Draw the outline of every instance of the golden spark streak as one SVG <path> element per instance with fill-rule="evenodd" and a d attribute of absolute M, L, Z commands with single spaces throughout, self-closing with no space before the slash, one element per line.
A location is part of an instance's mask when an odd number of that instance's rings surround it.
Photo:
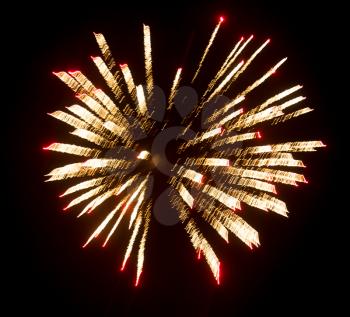
<path fill-rule="evenodd" d="M 95 198 L 87 205 L 85 207 L 78 215 L 77 217 L 79 218 L 80 217 L 86 213 L 90 213 L 91 212 L 105 201 L 117 193 L 119 186 L 117 187 L 107 191 Z"/>
<path fill-rule="evenodd" d="M 106 119 L 109 114 L 109 113 L 100 103 L 90 96 L 86 94 L 76 94 L 76 97 L 80 100 L 85 103 L 87 107 L 88 107 L 100 117 L 100 118 L 105 119 Z"/>
<path fill-rule="evenodd" d="M 189 158 L 187 159 L 186 160 L 186 164 L 194 165 L 213 166 L 230 166 L 230 162 L 228 159 L 216 158 Z"/>
<path fill-rule="evenodd" d="M 140 243 L 137 260 L 137 270 L 135 286 L 137 286 L 142 272 L 144 260 L 145 245 L 148 232 L 149 228 L 150 218 L 150 213 L 151 205 L 149 204 L 146 211 L 144 216 L 145 220 L 144 229 Z"/>
<path fill-rule="evenodd" d="M 245 61 L 241 61 L 229 74 L 225 77 L 219 85 L 214 91 L 208 98 L 207 101 L 211 100 L 214 96 L 220 92 L 230 81 L 236 72 L 243 66 L 244 62 Z"/>
<path fill-rule="evenodd" d="M 92 187 L 99 185 L 103 184 L 101 183 L 106 179 L 105 175 L 104 177 L 100 177 L 85 181 L 79 183 L 67 189 L 60 197 L 62 197 L 75 192 Z"/>
<path fill-rule="evenodd" d="M 226 73 L 227 71 L 233 64 L 236 60 L 238 56 L 242 53 L 246 46 L 250 43 L 254 36 L 252 34 L 247 40 L 239 49 L 236 53 L 226 65 L 223 70 L 219 73 L 219 77 L 220 77 Z"/>
<path fill-rule="evenodd" d="M 202 250 L 206 260 L 216 280 L 219 282 L 220 267 L 220 263 L 215 253 L 210 245 L 200 232 L 193 219 L 190 219 L 186 225 L 185 228 L 186 232 L 187 232 L 191 239 L 192 244 L 196 251 L 197 250 Z"/>
<path fill-rule="evenodd" d="M 244 187 L 248 187 L 263 191 L 271 192 L 276 194 L 276 189 L 274 185 L 267 182 L 265 182 L 253 179 L 240 177 L 229 176 L 226 180 L 225 183 L 232 184 Z"/>
<path fill-rule="evenodd" d="M 133 79 L 131 72 L 127 64 L 122 64 L 124 65 L 120 65 L 121 70 L 125 81 L 127 86 L 128 91 L 131 97 L 135 103 L 135 104 L 139 103 L 137 102 L 136 93 L 136 86 Z"/>
<path fill-rule="evenodd" d="M 186 188 L 180 181 L 177 187 L 177 188 L 177 189 L 179 193 L 182 198 L 192 210 L 193 207 L 194 201 L 194 199 L 187 189 Z"/>
<path fill-rule="evenodd" d="M 305 167 L 305 166 L 302 161 L 293 159 L 284 159 L 268 158 L 266 159 L 239 159 L 233 162 L 233 165 L 248 166 L 255 166 L 259 167 L 264 166 L 279 166 L 300 167 Z"/>
<path fill-rule="evenodd" d="M 223 71 L 231 58 L 238 48 L 241 43 L 244 39 L 243 36 L 236 44 L 227 57 L 225 61 L 215 76 L 211 81 L 202 97 L 203 98 L 209 93 L 214 86 L 221 75 L 222 75 Z"/>
<path fill-rule="evenodd" d="M 203 192 L 214 198 L 223 204 L 232 209 L 241 209 L 240 205 L 240 201 L 236 198 L 231 196 L 220 190 L 214 187 L 209 185 L 205 185 L 203 189 Z"/>
<path fill-rule="evenodd" d="M 90 159 L 83 163 L 75 163 L 66 165 L 62 167 L 57 168 L 53 170 L 45 176 L 52 176 L 47 181 L 59 180 L 67 178 L 87 176 L 91 176 L 98 172 L 102 173 L 104 169 L 107 171 L 111 171 L 111 169 L 125 169 L 129 167 L 132 163 L 128 161 L 112 159 Z"/>
<path fill-rule="evenodd" d="M 258 232 L 253 228 L 245 221 L 240 217 L 235 214 L 230 210 L 221 211 L 222 216 L 220 218 L 228 229 L 234 234 L 242 241 L 252 249 L 252 245 L 258 246 L 260 245 Z"/>
<path fill-rule="evenodd" d="M 57 77 L 69 87 L 69 88 L 75 92 L 79 92 L 81 89 L 81 85 L 72 77 L 67 73 L 62 71 L 60 72 L 53 72 L 53 74 Z"/>
<path fill-rule="evenodd" d="M 249 132 L 251 133 L 247 133 L 236 135 L 231 137 L 225 138 L 221 140 L 215 142 L 210 146 L 213 148 L 222 146 L 226 144 L 230 144 L 246 140 L 254 139 L 258 137 L 256 132 Z"/>
<path fill-rule="evenodd" d="M 70 132 L 70 133 L 88 141 L 95 144 L 99 145 L 104 148 L 109 148 L 113 146 L 115 142 L 109 141 L 107 140 L 103 137 L 93 132 L 83 129 L 77 129 L 72 132 Z"/>
<path fill-rule="evenodd" d="M 115 223 L 110 231 L 103 244 L 102 247 L 105 247 L 108 242 L 110 238 L 116 230 L 120 222 L 124 216 L 127 210 L 128 209 L 123 208 L 123 209 Z M 127 196 L 118 204 L 117 208 L 119 209 L 125 202 L 129 197 L 130 196 Z"/>
<path fill-rule="evenodd" d="M 138 187 L 133 193 L 126 203 L 124 208 L 125 210 L 129 208 L 129 207 L 139 194 L 147 182 L 148 181 L 148 177 L 146 177 L 144 181 L 142 181 L 140 185 Z M 129 230 L 137 214 L 137 212 L 144 198 L 144 191 L 142 191 L 142 193 L 139 198 L 138 202 L 137 202 L 133 211 L 131 215 L 130 219 Z"/>
<path fill-rule="evenodd" d="M 173 104 L 173 100 L 177 92 L 180 81 L 181 80 L 181 76 L 182 68 L 178 68 L 172 85 L 168 101 L 168 105 L 167 110 L 170 110 Z"/>
<path fill-rule="evenodd" d="M 93 114 L 84 108 L 79 105 L 75 104 L 74 105 L 67 107 L 66 108 L 74 114 L 81 118 L 84 121 L 96 129 L 99 130 L 102 128 L 103 124 L 103 122 Z"/>
<path fill-rule="evenodd" d="M 127 248 L 124 258 L 121 270 L 124 270 L 125 266 L 127 261 L 130 256 L 135 240 L 140 228 L 142 221 L 142 216 L 139 214 L 137 217 L 133 231 L 130 239 Z"/>
<path fill-rule="evenodd" d="M 145 64 L 146 80 L 147 92 L 147 96 L 150 96 L 153 90 L 153 84 L 152 63 L 151 44 L 151 40 L 150 27 L 146 25 L 143 25 L 144 39 L 144 50 Z"/>
<path fill-rule="evenodd" d="M 101 152 L 102 151 L 96 149 L 78 146 L 76 145 L 67 144 L 59 143 L 54 143 L 43 149 L 48 150 L 54 151 L 71 154 L 80 156 L 89 157 L 97 157 Z"/>
<path fill-rule="evenodd" d="M 142 85 L 138 85 L 136 88 L 137 103 L 139 112 L 143 115 L 145 115 L 147 112 L 146 100 L 145 98 L 144 91 Z"/>
<path fill-rule="evenodd" d="M 199 173 L 189 169 L 184 168 L 186 167 L 181 166 L 177 173 L 182 177 L 188 178 L 189 179 L 197 183 L 202 183 L 203 175 Z"/>
<path fill-rule="evenodd" d="M 101 185 L 81 195 L 70 202 L 64 209 L 65 210 L 72 207 L 73 206 L 79 204 L 84 201 L 98 194 L 105 188 L 106 188 L 106 185 Z"/>
<path fill-rule="evenodd" d="M 270 41 L 270 39 L 268 39 L 254 52 L 241 69 L 236 73 L 231 82 L 231 83 L 237 79 L 248 67 L 257 56 L 267 45 Z M 230 86 L 227 86 L 223 92 L 226 92 L 227 90 Z"/>
<path fill-rule="evenodd" d="M 52 113 L 49 113 L 49 115 L 65 123 L 78 129 L 87 129 L 91 126 L 90 125 L 83 121 L 70 114 L 66 113 L 62 111 L 56 111 Z"/>
<path fill-rule="evenodd" d="M 111 90 L 115 96 L 117 100 L 120 100 L 123 95 L 123 93 L 117 81 L 116 77 L 112 74 L 110 70 L 102 59 L 101 57 L 92 57 L 92 59 L 99 71 L 102 76 Z"/>
<path fill-rule="evenodd" d="M 145 190 L 143 190 L 140 195 L 131 214 L 130 216 L 129 229 L 130 229 L 134 221 L 135 220 L 138 213 L 140 207 L 144 199 L 145 195 Z"/>
<path fill-rule="evenodd" d="M 222 223 L 213 215 L 209 209 L 206 209 L 202 214 L 203 219 L 207 221 L 215 230 L 227 243 L 229 242 L 228 239 L 228 231 Z"/>
<path fill-rule="evenodd" d="M 115 66 L 116 68 L 116 64 L 114 60 L 108 45 L 102 33 L 93 33 L 95 37 L 99 47 L 105 60 L 106 61 L 109 68 L 111 71 Z"/>
<path fill-rule="evenodd" d="M 195 138 L 188 141 L 182 148 L 186 148 L 193 145 L 197 144 L 204 141 L 208 139 L 216 136 L 222 133 L 223 129 L 220 127 L 218 128 L 216 128 L 203 133 Z"/>
<path fill-rule="evenodd" d="M 302 182 L 306 183 L 305 177 L 301 174 L 296 173 L 270 169 L 265 168 L 259 169 L 248 169 L 232 167 L 227 167 L 226 172 L 232 175 L 250 178 L 261 179 L 268 181 L 277 182 L 293 185 L 296 185 L 296 182 Z"/>
<path fill-rule="evenodd" d="M 260 78 L 253 83 L 253 84 L 249 86 L 239 95 L 244 96 L 245 96 L 250 92 L 256 88 L 260 85 L 274 73 L 275 73 L 280 66 L 288 59 L 286 58 L 285 58 L 280 61 L 274 66 L 266 73 Z"/>
<path fill-rule="evenodd" d="M 293 118 L 295 118 L 299 116 L 310 112 L 314 110 L 308 107 L 306 107 L 301 109 L 300 109 L 291 113 L 287 114 L 283 116 L 281 116 L 275 119 L 272 123 L 274 125 L 279 124 L 277 123 L 282 123 Z"/>
<path fill-rule="evenodd" d="M 116 136 L 123 136 L 123 132 L 126 132 L 126 128 L 122 126 L 120 126 L 111 121 L 106 121 L 103 125 L 105 128 L 111 132 Z"/>
<path fill-rule="evenodd" d="M 237 120 L 235 123 L 228 128 L 228 131 L 235 130 L 239 130 L 250 127 L 262 122 L 273 119 L 274 118 L 283 115 L 283 113 L 280 109 L 279 107 L 275 106 L 274 107 L 268 108 L 262 111 L 245 118 Z"/>
<path fill-rule="evenodd" d="M 93 239 L 98 237 L 98 236 L 105 228 L 115 215 L 122 205 L 124 201 L 121 201 L 106 217 L 102 222 L 92 234 L 83 246 L 83 248 L 87 246 L 92 240 Z M 103 247 L 105 246 L 104 244 Z"/>
<path fill-rule="evenodd" d="M 198 75 L 202 67 L 204 61 L 209 51 L 209 50 L 213 43 L 221 25 L 221 24 L 223 21 L 221 18 L 216 26 L 211 36 L 208 44 L 204 51 L 194 76 L 191 81 L 192 85 Z"/>

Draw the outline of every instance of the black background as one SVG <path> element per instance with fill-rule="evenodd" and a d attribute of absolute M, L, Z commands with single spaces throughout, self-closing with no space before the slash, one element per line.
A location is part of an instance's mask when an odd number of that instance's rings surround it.
<path fill-rule="evenodd" d="M 3 243 L 11 248 L 6 260 L 10 269 L 4 272 L 11 311 L 16 314 L 95 316 L 137 316 L 143 314 L 158 316 L 215 316 L 220 314 L 239 316 L 334 313 L 338 310 L 344 299 L 339 290 L 345 279 L 342 272 L 346 250 L 342 245 L 346 234 L 340 229 L 346 218 L 346 208 L 342 206 L 338 169 L 340 162 L 337 150 L 340 140 L 335 129 L 341 126 L 338 114 L 347 107 L 342 95 L 341 72 L 345 71 L 342 33 L 346 24 L 335 1 L 330 5 L 313 4 L 297 0 L 292 2 L 233 1 L 150 3 L 106 3 L 97 1 L 92 4 L 55 4 L 20 6 L 7 11 L 10 17 L 4 32 L 3 67 L 11 66 L 5 75 L 14 91 L 10 95 L 10 102 L 1 106 L 11 112 L 1 120 L 10 128 L 6 138 L 10 155 L 7 159 L 5 173 L 9 176 L 7 202 L 2 211 L 11 218 L 2 224 L 7 233 Z M 254 226 L 259 230 L 262 246 L 252 251 L 234 238 L 228 246 L 218 239 L 212 241 L 223 264 L 221 285 L 217 286 L 206 264 L 197 260 L 190 244 L 181 226 L 166 227 L 154 222 L 151 227 L 141 287 L 134 288 L 135 258 L 130 259 L 125 273 L 119 272 L 127 236 L 125 231 L 105 250 L 94 245 L 82 250 L 81 245 L 96 224 L 96 219 L 75 219 L 77 209 L 66 215 L 61 210 L 67 202 L 56 198 L 64 190 L 61 184 L 45 184 L 43 175 L 60 163 L 63 157 L 42 151 L 42 147 L 65 136 L 66 129 L 45 114 L 74 103 L 73 94 L 51 75 L 51 71 L 78 69 L 89 75 L 97 74 L 88 56 L 100 54 L 91 32 L 103 32 L 116 58 L 131 65 L 141 82 L 143 74 L 142 22 L 151 25 L 155 81 L 168 90 L 177 67 L 182 66 L 192 72 L 220 14 L 227 18 L 217 39 L 217 54 L 222 59 L 239 36 L 254 33 L 261 42 L 267 37 L 272 38 L 271 62 L 288 55 L 288 66 L 276 75 L 278 80 L 304 84 L 304 92 L 314 112 L 289 124 L 279 132 L 288 139 L 298 136 L 322 140 L 328 147 L 302 157 L 307 165 L 305 172 L 309 184 L 280 191 L 290 210 L 289 219 L 255 210 Z M 11 90 L 3 87 L 4 94 Z"/>

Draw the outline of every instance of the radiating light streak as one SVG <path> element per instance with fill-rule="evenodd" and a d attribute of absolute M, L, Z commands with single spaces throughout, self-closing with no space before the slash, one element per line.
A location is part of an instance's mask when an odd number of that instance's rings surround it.
<path fill-rule="evenodd" d="M 279 123 L 282 123 L 293 118 L 295 118 L 299 116 L 310 112 L 314 110 L 308 107 L 306 107 L 301 109 L 300 109 L 291 113 L 281 116 L 275 119 L 272 123 L 272 125 L 275 125 Z"/>
<path fill-rule="evenodd" d="M 186 225 L 185 228 L 186 231 L 190 237 L 193 246 L 195 250 L 199 250 L 198 249 L 202 250 L 204 256 L 217 282 L 219 281 L 220 267 L 220 262 L 215 253 L 210 245 L 200 232 L 193 219 L 190 219 Z"/>
<path fill-rule="evenodd" d="M 223 71 L 230 60 L 237 50 L 239 46 L 244 39 L 242 36 L 241 38 L 236 44 L 227 57 L 225 61 L 215 76 L 214 79 L 212 79 L 210 83 L 202 98 L 203 98 L 209 93 L 216 83 L 219 77 L 222 75 Z"/>
<path fill-rule="evenodd" d="M 202 183 L 203 175 L 195 171 L 190 169 L 186 169 L 185 167 L 180 167 L 180 169 L 178 171 L 178 175 L 182 176 L 183 177 L 187 178 L 194 182 L 198 183 Z"/>
<path fill-rule="evenodd" d="M 138 198 L 134 208 L 130 216 L 129 229 L 130 229 L 132 225 L 135 220 L 141 205 L 143 203 L 145 196 L 145 190 L 143 190 L 140 194 Z"/>
<path fill-rule="evenodd" d="M 122 202 L 120 202 L 106 217 L 102 222 L 92 234 L 83 246 L 84 249 L 92 240 L 93 239 L 98 237 L 98 236 L 105 228 L 115 215 L 122 205 Z"/>
<path fill-rule="evenodd" d="M 98 115 L 101 119 L 105 119 L 108 117 L 109 113 L 104 107 L 104 106 L 100 104 L 100 103 L 90 96 L 86 94 L 82 93 L 84 94 L 76 94 L 76 97 L 80 100 L 85 103 L 85 105 Z"/>
<path fill-rule="evenodd" d="M 169 95 L 168 104 L 167 110 L 170 110 L 173 105 L 173 100 L 177 92 L 181 78 L 181 76 L 182 68 L 178 68 L 172 85 L 171 90 Z"/>
<path fill-rule="evenodd" d="M 70 114 L 66 113 L 62 111 L 56 111 L 52 113 L 47 114 L 59 120 L 68 124 L 69 125 L 74 127 L 78 129 L 87 129 L 91 126 L 90 125 L 83 121 Z"/>
<path fill-rule="evenodd" d="M 121 100 L 123 93 L 120 86 L 119 85 L 116 78 L 112 73 L 101 57 L 91 57 L 97 68 L 107 84 L 113 93 L 117 100 Z"/>
<path fill-rule="evenodd" d="M 72 186 L 65 191 L 60 197 L 62 197 L 75 192 L 92 187 L 97 186 L 102 184 L 102 182 L 106 179 L 105 175 L 104 177 L 93 178 L 93 179 L 81 182 L 76 185 Z"/>
<path fill-rule="evenodd" d="M 136 92 L 138 108 L 139 112 L 143 115 L 145 115 L 147 112 L 146 100 L 145 98 L 144 91 L 142 85 L 138 85 L 136 88 Z"/>
<path fill-rule="evenodd" d="M 81 88 L 81 87 L 80 83 L 76 81 L 73 77 L 68 74 L 68 73 L 62 71 L 60 72 L 53 72 L 53 74 L 57 77 L 63 82 L 70 88 L 75 92 L 80 92 Z"/>
<path fill-rule="evenodd" d="M 204 61 L 213 43 L 221 25 L 221 24 L 223 21 L 224 20 L 220 19 L 213 32 L 211 36 L 208 44 L 204 51 L 196 71 L 191 81 L 192 84 L 198 75 L 202 67 Z"/>
<path fill-rule="evenodd" d="M 79 156 L 90 157 L 97 157 L 101 152 L 102 151 L 96 149 L 78 146 L 76 145 L 67 144 L 59 143 L 52 143 L 52 144 L 48 146 L 43 148 L 45 150 L 49 150 L 54 151 L 71 154 Z"/>
<path fill-rule="evenodd" d="M 104 148 L 108 148 L 112 147 L 115 143 L 115 142 L 110 141 L 99 135 L 93 132 L 83 129 L 77 129 L 69 133 L 71 133 L 72 134 L 88 141 L 95 144 L 99 145 Z"/>
<path fill-rule="evenodd" d="M 245 61 L 241 61 L 227 76 L 223 79 L 219 85 L 214 91 L 208 98 L 207 101 L 211 100 L 212 98 L 220 92 L 221 92 L 224 87 L 228 84 L 233 77 L 236 72 L 243 66 L 244 62 Z"/>
<path fill-rule="evenodd" d="M 214 198 L 223 204 L 232 209 L 241 209 L 239 200 L 237 198 L 233 197 L 218 189 L 214 187 L 209 185 L 205 185 L 203 189 L 203 192 Z"/>
<path fill-rule="evenodd" d="M 143 26 L 144 38 L 144 47 L 145 67 L 146 76 L 147 96 L 149 97 L 151 96 L 153 89 L 153 83 L 152 64 L 151 43 L 150 27 L 144 24 Z"/>
<path fill-rule="evenodd" d="M 234 76 L 231 83 L 235 81 L 248 67 L 261 51 L 267 46 L 270 41 L 270 39 L 268 39 L 254 52 L 244 65 Z M 229 86 L 227 86 L 224 90 L 223 92 L 225 92 L 228 90 Z"/>
<path fill-rule="evenodd" d="M 73 105 L 68 107 L 65 107 L 74 114 L 79 117 L 84 121 L 96 129 L 99 130 L 102 128 L 103 124 L 103 123 L 100 119 L 90 112 L 81 106 L 76 104 Z"/>
<path fill-rule="evenodd" d="M 130 239 L 127 248 L 122 265 L 121 270 L 122 272 L 124 269 L 127 261 L 130 256 L 135 240 L 140 228 L 142 220 L 142 216 L 139 214 L 137 217 L 133 231 Z"/>
<path fill-rule="evenodd" d="M 285 58 L 280 61 L 274 66 L 265 74 L 251 85 L 246 88 L 240 95 L 241 96 L 245 96 L 250 92 L 259 86 L 267 79 L 273 74 L 277 71 L 277 69 L 288 59 L 286 58 Z"/>
<path fill-rule="evenodd" d="M 178 185 L 177 189 L 179 193 L 182 198 L 191 209 L 193 208 L 194 203 L 194 199 L 193 197 L 182 183 L 180 182 Z"/>
<path fill-rule="evenodd" d="M 250 132 L 248 133 L 240 134 L 217 141 L 213 143 L 212 142 L 211 148 L 214 148 L 222 146 L 228 144 L 232 144 L 234 143 L 253 139 L 258 138 L 258 136 L 256 132 Z"/>
<path fill-rule="evenodd" d="M 151 218 L 150 213 L 150 205 L 148 205 L 144 218 L 145 219 L 144 230 L 141 239 L 138 253 L 137 262 L 137 272 L 136 277 L 135 286 L 138 286 L 140 277 L 142 272 L 144 260 L 145 246 L 146 241 L 149 228 L 150 218 Z"/>
<path fill-rule="evenodd" d="M 123 209 L 116 221 L 109 233 L 104 242 L 102 246 L 103 247 L 105 247 L 107 244 L 109 240 L 116 230 L 120 222 L 124 216 L 127 210 L 128 209 L 123 208 Z M 125 203 L 129 198 L 129 196 L 127 196 L 117 205 L 116 209 L 119 210 Z"/>
<path fill-rule="evenodd" d="M 127 86 L 128 91 L 130 95 L 134 102 L 135 103 L 137 104 L 136 91 L 136 86 L 133 79 L 131 72 L 127 64 L 123 64 L 119 66 L 121 70 L 125 81 Z"/>
<path fill-rule="evenodd" d="M 105 60 L 107 64 L 109 69 L 112 71 L 112 69 L 116 67 L 116 64 L 110 50 L 108 45 L 102 33 L 93 33 L 100 49 Z"/>

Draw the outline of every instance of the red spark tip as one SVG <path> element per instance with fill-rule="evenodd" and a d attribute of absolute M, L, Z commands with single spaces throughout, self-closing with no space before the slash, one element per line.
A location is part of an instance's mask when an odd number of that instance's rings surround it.
<path fill-rule="evenodd" d="M 261 139 L 262 137 L 262 136 L 260 132 L 261 131 L 257 131 L 256 134 L 257 138 Z"/>
<path fill-rule="evenodd" d="M 52 74 L 56 76 L 58 76 L 59 72 L 56 72 L 52 71 Z"/>
<path fill-rule="evenodd" d="M 57 143 L 55 142 L 51 143 L 50 145 L 42 147 L 42 150 L 50 150 L 50 147 L 54 145 L 55 144 Z"/>
<path fill-rule="evenodd" d="M 120 271 L 124 271 L 124 267 L 125 268 L 123 265 L 120 269 Z"/>
<path fill-rule="evenodd" d="M 269 37 L 266 42 L 269 43 L 271 42 L 271 39 Z"/>
<path fill-rule="evenodd" d="M 73 75 L 80 72 L 79 70 L 70 70 L 67 72 L 71 75 Z"/>
<path fill-rule="evenodd" d="M 124 68 L 128 66 L 125 62 L 124 64 L 120 64 L 118 65 L 122 68 Z"/>
<path fill-rule="evenodd" d="M 90 56 L 90 58 L 94 61 L 99 58 L 95 56 Z"/>
<path fill-rule="evenodd" d="M 58 196 L 60 198 L 64 196 L 64 193 Z"/>
<path fill-rule="evenodd" d="M 70 207 L 68 206 L 67 206 L 63 208 L 63 211 L 65 211 Z"/>
<path fill-rule="evenodd" d="M 180 67 L 179 66 L 178 71 L 182 71 L 182 69 L 184 68 Z"/>
<path fill-rule="evenodd" d="M 224 21 L 224 17 L 222 16 L 221 17 L 220 15 L 219 22 L 223 22 Z"/>
<path fill-rule="evenodd" d="M 244 39 L 244 36 L 241 36 L 240 42 L 241 41 L 245 40 Z"/>
<path fill-rule="evenodd" d="M 253 39 L 254 37 L 253 33 L 250 37 L 251 38 Z"/>
<path fill-rule="evenodd" d="M 240 110 L 240 114 L 241 114 L 245 111 L 244 110 L 242 107 Z"/>

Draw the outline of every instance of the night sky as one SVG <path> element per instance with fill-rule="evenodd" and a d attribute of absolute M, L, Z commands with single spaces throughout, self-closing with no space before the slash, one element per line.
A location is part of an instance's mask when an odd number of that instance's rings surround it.
<path fill-rule="evenodd" d="M 190 2 L 166 4 L 143 3 L 141 7 L 132 2 L 111 4 L 95 1 L 100 7 L 75 7 L 60 5 L 30 6 L 8 11 L 12 18 L 5 35 L 11 37 L 3 51 L 7 51 L 7 60 L 2 64 L 13 63 L 12 72 L 7 72 L 14 90 L 9 104 L 2 104 L 10 110 L 9 117 L 1 117 L 10 130 L 6 135 L 10 156 L 6 155 L 9 194 L 4 198 L 11 201 L 1 209 L 11 220 L 2 224 L 8 233 L 3 243 L 11 246 L 7 260 L 10 268 L 3 278 L 11 282 L 5 287 L 13 314 L 21 312 L 38 315 L 113 316 L 220 316 L 286 315 L 316 314 L 336 310 L 342 299 L 337 297 L 338 285 L 342 283 L 342 258 L 346 252 L 338 242 L 345 240 L 339 224 L 344 223 L 348 211 L 336 202 L 339 186 L 336 171 L 340 164 L 336 128 L 341 125 L 336 115 L 345 104 L 340 95 L 334 96 L 340 89 L 338 76 L 331 64 L 343 58 L 339 47 L 333 50 L 325 41 L 337 43 L 341 37 L 342 21 L 336 21 L 339 8 L 305 5 L 303 1 L 296 0 L 287 8 L 284 2 L 272 1 L 264 5 L 258 1 L 208 1 L 201 4 Z M 67 156 L 42 151 L 42 147 L 56 141 L 66 140 L 68 128 L 45 114 L 75 103 L 73 93 L 52 75 L 52 71 L 79 69 L 98 84 L 102 82 L 88 56 L 100 54 L 92 32 L 100 32 L 104 34 L 117 61 L 128 63 L 139 82 L 144 80 L 142 22 L 150 25 L 152 34 L 153 70 L 156 83 L 168 91 L 177 67 L 182 67 L 190 78 L 220 14 L 226 18 L 199 82 L 206 83 L 214 73 L 217 65 L 240 36 L 255 33 L 257 45 L 270 36 L 272 43 L 257 66 L 266 69 L 285 56 L 289 57 L 287 65 L 277 72 L 274 82 L 263 89 L 286 83 L 304 85 L 303 94 L 309 98 L 306 104 L 316 110 L 312 113 L 290 121 L 276 129 L 266 129 L 266 140 L 322 140 L 328 146 L 315 153 L 296 155 L 308 165 L 304 173 L 309 182 L 296 188 L 281 187 L 280 196 L 287 204 L 291 216 L 287 218 L 246 207 L 253 225 L 260 233 L 261 247 L 252 251 L 233 236 L 229 245 L 213 235 L 212 243 L 222 262 L 222 283 L 218 287 L 205 261 L 199 261 L 181 225 L 165 226 L 153 221 L 151 225 L 141 286 L 137 288 L 133 286 L 136 269 L 135 257 L 130 258 L 125 272 L 119 272 L 127 241 L 127 231 L 123 230 L 108 248 L 102 249 L 95 243 L 84 249 L 80 248 L 97 223 L 93 216 L 77 220 L 78 207 L 67 214 L 61 211 L 68 201 L 57 198 L 65 188 L 60 182 L 44 183 L 44 175 L 53 168 L 69 162 Z M 255 79 L 253 71 L 248 77 Z"/>

